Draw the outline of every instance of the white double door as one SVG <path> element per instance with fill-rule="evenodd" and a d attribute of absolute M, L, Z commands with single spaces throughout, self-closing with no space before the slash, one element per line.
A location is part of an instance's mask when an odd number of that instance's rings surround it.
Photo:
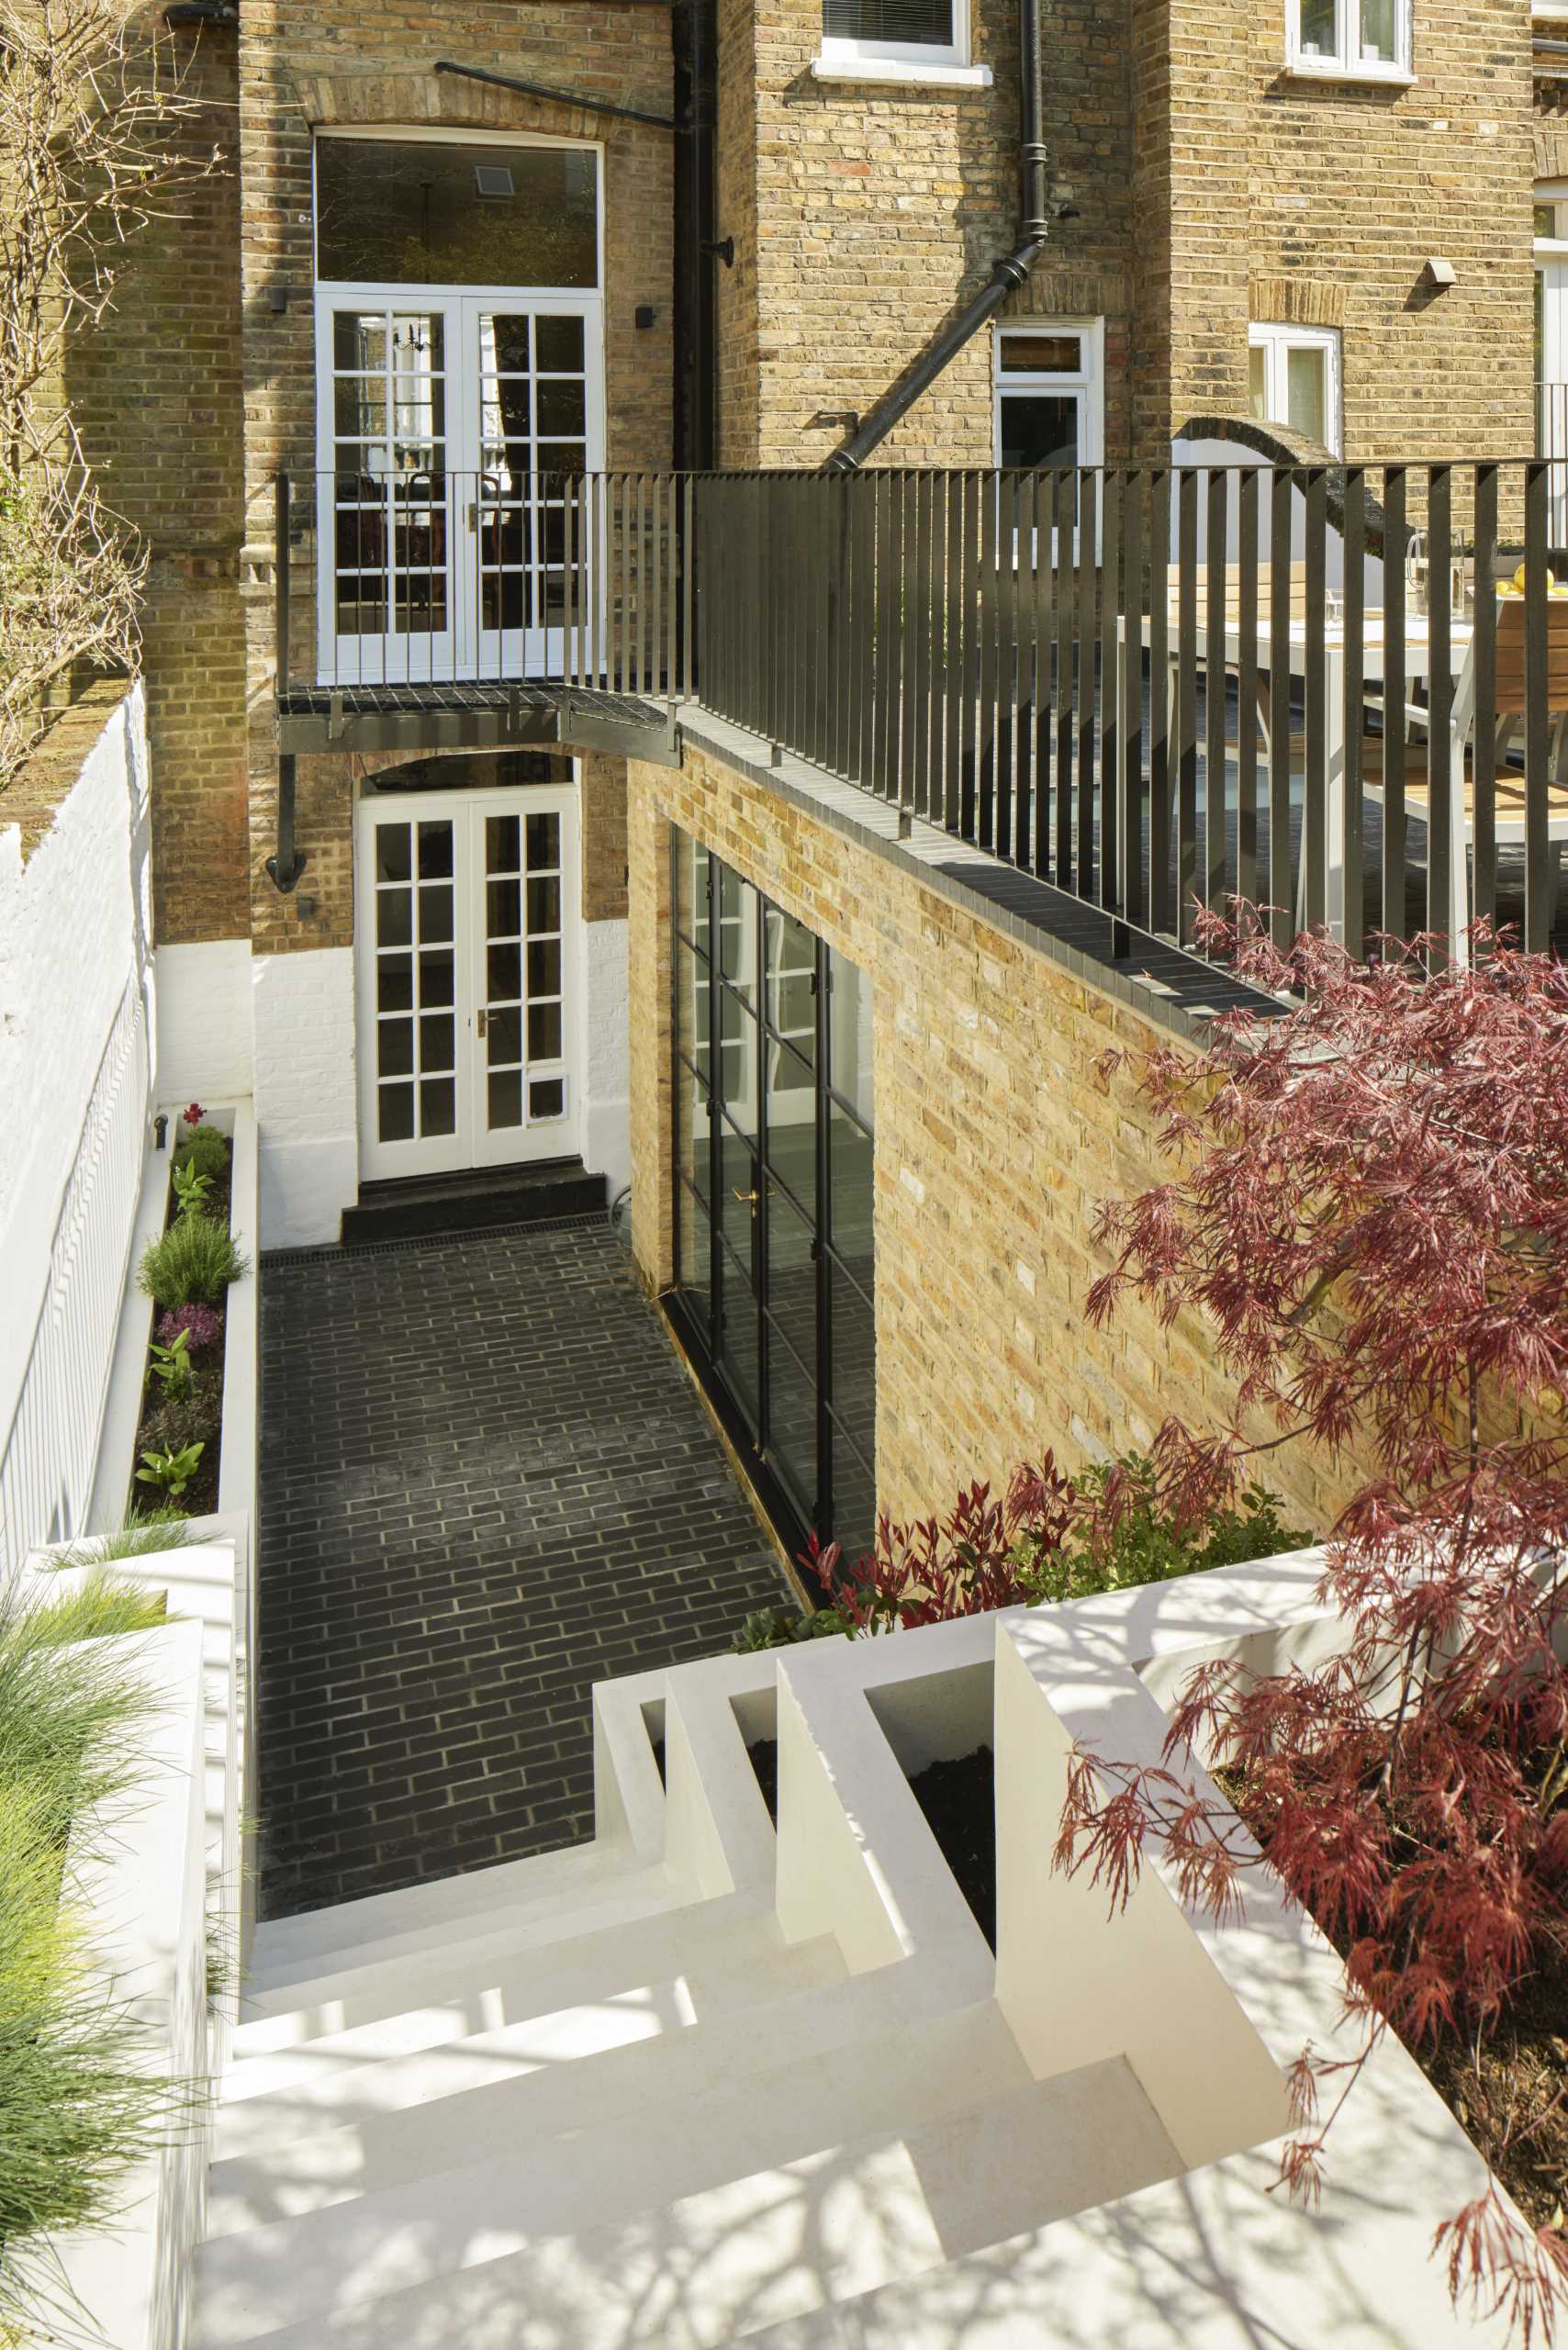
<path fill-rule="evenodd" d="M 361 1175 L 377 1181 L 575 1156 L 579 1147 L 577 801 L 566 787 L 478 794 L 368 794 L 359 804 L 356 845 L 356 957 Z"/>
<path fill-rule="evenodd" d="M 571 592 L 567 519 L 568 484 L 603 464 L 602 305 L 599 294 L 460 294 L 439 288 L 320 285 L 317 293 L 318 467 L 318 662 L 322 681 L 342 686 L 525 677 L 558 669 Z"/>

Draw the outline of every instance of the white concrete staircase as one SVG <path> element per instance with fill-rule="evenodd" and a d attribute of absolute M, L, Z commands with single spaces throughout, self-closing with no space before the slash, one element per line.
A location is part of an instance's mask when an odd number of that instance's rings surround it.
<path fill-rule="evenodd" d="M 809 1842 L 813 1798 L 785 1772 L 777 1845 L 737 1727 L 740 1697 L 773 1711 L 771 1661 L 722 1660 L 600 1692 L 600 1834 L 590 1846 L 259 1927 L 214 2129 L 206 2222 L 196 2274 L 198 2350 L 265 2343 L 273 2350 L 710 2350 L 903 2280 L 1181 2167 L 1131 2069 L 1120 2056 L 1036 2081 L 994 1997 L 991 1958 L 954 1886 L 916 1948 L 867 1957 L 851 1915 L 795 1916 L 778 1860 L 797 1803 Z M 887 1794 L 907 1799 L 909 1833 L 930 1840 L 886 1742 Z M 669 1787 L 657 1783 L 647 1731 L 665 1738 Z"/>

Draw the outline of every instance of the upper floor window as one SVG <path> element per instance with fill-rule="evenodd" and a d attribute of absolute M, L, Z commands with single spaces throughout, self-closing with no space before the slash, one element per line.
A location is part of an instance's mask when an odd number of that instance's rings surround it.
<path fill-rule="evenodd" d="M 1259 324 L 1250 328 L 1249 376 L 1249 409 L 1254 420 L 1286 426 L 1337 455 L 1341 450 L 1340 338 L 1337 330 L 1290 325 Z"/>
<path fill-rule="evenodd" d="M 1292 71 L 1340 78 L 1407 79 L 1412 73 L 1412 0 L 1286 0 L 1288 60 Z"/>
<path fill-rule="evenodd" d="M 996 462 L 1007 470 L 1091 466 L 1103 462 L 1103 408 L 1102 329 L 1098 320 L 1071 326 L 1045 319 L 1002 326 L 997 330 L 996 381 Z"/>
<path fill-rule="evenodd" d="M 990 68 L 970 65 L 969 0 L 823 0 L 823 39 L 812 71 L 821 78 L 946 81 L 978 85 L 990 82 Z"/>
<path fill-rule="evenodd" d="M 333 135 L 318 140 L 315 151 L 318 281 L 359 285 L 593 288 L 599 284 L 599 157 L 594 147 L 536 143 L 493 146 L 477 142 Z"/>

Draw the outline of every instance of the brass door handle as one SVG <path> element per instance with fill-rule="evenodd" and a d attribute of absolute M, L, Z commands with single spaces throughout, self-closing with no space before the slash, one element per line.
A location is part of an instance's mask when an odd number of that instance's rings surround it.
<path fill-rule="evenodd" d="M 487 1036 L 487 1008 L 479 1008 L 476 1014 L 476 1034 L 478 1038 L 483 1039 Z"/>
<path fill-rule="evenodd" d="M 743 1192 L 736 1190 L 732 1190 L 732 1197 L 739 1203 L 756 1204 L 759 1195 L 756 1191 Z"/>

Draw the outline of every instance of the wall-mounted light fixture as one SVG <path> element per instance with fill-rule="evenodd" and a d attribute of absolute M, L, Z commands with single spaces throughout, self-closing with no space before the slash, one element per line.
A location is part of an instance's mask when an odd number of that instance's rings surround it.
<path fill-rule="evenodd" d="M 634 326 L 640 330 L 644 330 L 654 328 L 656 319 L 656 312 L 654 305 L 639 305 L 634 310 Z"/>
<path fill-rule="evenodd" d="M 722 240 L 703 242 L 701 249 L 704 253 L 722 262 L 726 268 L 733 268 L 735 257 L 734 238 L 730 236 Z"/>

